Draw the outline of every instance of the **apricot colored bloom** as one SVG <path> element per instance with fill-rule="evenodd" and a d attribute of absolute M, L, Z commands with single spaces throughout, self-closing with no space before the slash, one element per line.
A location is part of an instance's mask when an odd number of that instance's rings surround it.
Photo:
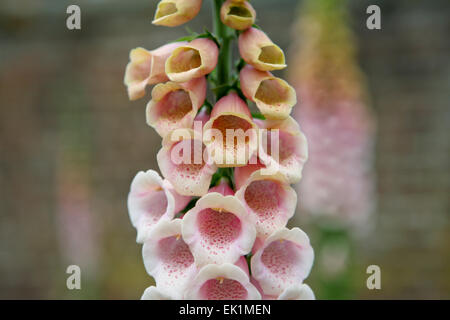
<path fill-rule="evenodd" d="M 222 5 L 220 13 L 222 22 L 229 27 L 238 30 L 244 30 L 250 28 L 254 24 L 256 17 L 256 13 L 250 3 L 245 1 L 226 0 Z"/>
<path fill-rule="evenodd" d="M 144 97 L 146 86 L 161 82 L 167 81 L 168 78 L 165 72 L 165 64 L 166 60 L 170 55 L 174 49 L 187 43 L 185 42 L 177 42 L 168 44 L 167 44 L 157 49 L 150 51 L 143 48 L 136 48 L 130 51 L 130 61 L 127 66 L 125 72 L 124 83 L 127 87 L 128 95 L 130 100 L 135 100 Z"/>
<path fill-rule="evenodd" d="M 176 82 L 184 82 L 209 74 L 217 65 L 219 51 L 215 42 L 206 38 L 199 38 L 175 49 L 166 61 L 165 71 L 169 79 Z"/>
<path fill-rule="evenodd" d="M 155 13 L 154 19 L 152 22 L 153 24 L 158 25 L 172 27 L 178 26 L 187 22 L 193 19 L 199 12 L 202 4 L 202 0 L 161 0 L 158 4 L 157 9 Z"/>
<path fill-rule="evenodd" d="M 256 103 L 256 105 L 263 115 L 268 119 L 284 119 L 288 117 L 292 108 L 297 102 L 295 90 L 285 81 L 279 78 L 275 77 L 270 73 L 266 71 L 260 71 L 247 64 L 241 71 L 240 74 L 241 89 L 245 96 L 250 100 Z"/>
<path fill-rule="evenodd" d="M 263 71 L 277 70 L 286 68 L 284 52 L 276 45 L 269 38 L 263 31 L 255 28 L 249 28 L 239 36 L 239 51 L 243 60 L 257 69 Z"/>
<path fill-rule="evenodd" d="M 210 154 L 218 167 L 233 167 L 246 165 L 248 161 L 257 149 L 257 126 L 253 121 L 247 105 L 237 94 L 233 92 L 222 98 L 217 102 L 212 111 L 210 120 L 204 125 L 203 132 L 203 140 Z"/>
<path fill-rule="evenodd" d="M 161 178 L 156 171 L 150 170 L 145 172 L 141 171 L 137 173 L 131 184 L 130 191 L 128 197 L 128 210 L 132 224 L 137 230 L 137 242 L 142 243 L 147 237 L 149 232 L 161 221 L 173 219 L 176 213 L 185 207 L 190 200 L 190 197 L 182 196 L 177 193 L 169 182 Z"/>
<path fill-rule="evenodd" d="M 147 123 L 155 129 L 162 138 L 174 129 L 181 128 L 191 128 L 198 110 L 202 105 L 205 99 L 206 93 L 206 81 L 204 77 L 200 77 L 184 83 L 167 82 L 163 84 L 159 84 L 154 87 L 152 91 L 152 100 L 147 104 L 146 113 Z"/>
<path fill-rule="evenodd" d="M 270 168 L 277 168 L 287 179 L 291 183 L 296 183 L 301 179 L 303 167 L 308 157 L 308 146 L 307 141 L 298 124 L 291 116 L 283 120 L 254 120 L 261 129 L 265 129 L 259 140 L 259 155 L 261 162 Z"/>

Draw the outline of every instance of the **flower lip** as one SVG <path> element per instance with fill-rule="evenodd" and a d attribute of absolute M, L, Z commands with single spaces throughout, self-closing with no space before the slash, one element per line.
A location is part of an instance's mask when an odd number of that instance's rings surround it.
<path fill-rule="evenodd" d="M 196 267 L 194 263 L 194 259 L 188 247 L 181 237 L 181 225 L 182 223 L 180 219 L 175 219 L 171 221 L 163 221 L 154 228 L 145 242 L 142 251 L 144 263 L 147 273 L 155 279 L 158 289 L 164 294 L 175 299 L 181 299 L 186 288 L 189 282 L 196 272 Z"/>
<path fill-rule="evenodd" d="M 248 275 L 239 267 L 229 263 L 225 263 L 220 265 L 207 265 L 202 268 L 192 282 L 191 286 L 187 291 L 186 299 L 229 300 L 241 300 L 245 299 L 252 300 L 260 300 L 261 296 L 257 289 L 250 283 Z"/>
<path fill-rule="evenodd" d="M 209 263 L 218 264 L 230 261 L 235 261 L 241 256 L 246 254 L 251 250 L 256 234 L 255 228 L 249 219 L 245 209 L 237 198 L 233 196 L 224 196 L 216 192 L 212 192 L 205 195 L 198 200 L 194 208 L 188 211 L 183 218 L 182 232 L 183 238 L 190 247 L 195 259 L 197 265 L 202 266 Z"/>
<path fill-rule="evenodd" d="M 275 232 L 267 238 L 261 247 L 252 255 L 251 264 L 252 276 L 257 280 L 266 295 L 278 296 L 288 287 L 292 285 L 302 283 L 304 279 L 308 276 L 312 266 L 314 258 L 314 253 L 309 241 L 308 237 L 303 231 L 298 228 L 289 229 L 284 228 Z"/>

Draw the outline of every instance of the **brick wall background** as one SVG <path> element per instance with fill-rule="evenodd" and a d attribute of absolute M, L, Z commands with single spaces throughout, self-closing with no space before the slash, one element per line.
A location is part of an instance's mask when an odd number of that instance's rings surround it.
<path fill-rule="evenodd" d="M 153 48 L 184 35 L 183 28 L 170 29 L 152 26 L 150 22 L 157 1 L 69 1 L 4 0 L 0 6 L 0 298 L 138 298 L 151 281 L 145 272 L 141 259 L 140 247 L 135 242 L 135 232 L 127 219 L 126 198 L 131 180 L 137 171 L 157 167 L 155 157 L 161 139 L 145 124 L 144 111 L 147 98 L 129 103 L 122 81 L 129 50 L 137 46 Z M 377 153 L 376 160 L 378 207 L 372 232 L 357 242 L 357 270 L 361 279 L 356 293 L 359 298 L 450 298 L 450 89 L 450 18 L 450 3 L 445 0 L 421 1 L 363 1 L 349 3 L 360 47 L 360 63 L 367 77 L 378 121 Z M 286 50 L 291 42 L 289 29 L 295 18 L 296 0 L 257 0 L 254 5 L 258 13 L 258 22 L 277 44 Z M 85 270 L 81 292 L 65 290 L 67 264 L 78 264 Z M 370 31 L 365 28 L 365 8 L 370 4 L 379 4 L 382 10 L 382 31 Z M 382 272 L 382 290 L 376 292 L 365 289 L 365 268 L 370 264 L 380 265 Z M 65 28 L 66 6 L 77 3 L 82 8 L 82 31 L 69 31 Z M 201 15 L 188 25 L 195 31 L 209 25 L 209 1 L 205 1 Z M 85 214 L 73 214 L 64 204 L 67 197 L 74 210 Z M 68 230 L 61 227 L 63 221 L 74 227 Z"/>

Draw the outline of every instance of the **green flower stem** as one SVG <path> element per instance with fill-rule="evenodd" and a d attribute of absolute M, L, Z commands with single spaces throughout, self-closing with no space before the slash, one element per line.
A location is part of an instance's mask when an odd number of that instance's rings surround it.
<path fill-rule="evenodd" d="M 233 37 L 232 34 L 227 26 L 223 24 L 220 18 L 220 11 L 224 0 L 213 0 L 213 19 L 214 33 L 218 40 L 221 46 L 219 54 L 217 67 L 216 72 L 217 79 L 216 87 L 218 88 L 216 92 L 216 98 L 217 100 L 227 94 L 228 88 L 230 84 L 231 78 L 231 42 Z"/>

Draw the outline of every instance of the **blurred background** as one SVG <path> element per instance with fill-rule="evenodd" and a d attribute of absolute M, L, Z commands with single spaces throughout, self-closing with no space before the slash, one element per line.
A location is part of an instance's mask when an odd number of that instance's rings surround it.
<path fill-rule="evenodd" d="M 160 146 L 160 137 L 145 123 L 144 110 L 148 97 L 134 102 L 129 101 L 122 81 L 130 49 L 140 46 L 153 49 L 186 34 L 184 28 L 167 28 L 150 25 L 157 1 L 121 0 L 3 0 L 0 4 L 0 299 L 137 299 L 153 281 L 145 272 L 141 256 L 141 246 L 135 243 L 135 232 L 128 219 L 126 200 L 131 180 L 138 170 L 157 169 L 156 153 Z M 450 298 L 450 4 L 449 0 L 415 1 L 348 0 L 345 6 L 308 7 L 297 0 L 254 0 L 253 5 L 258 13 L 257 22 L 286 53 L 291 74 L 277 71 L 277 75 L 299 82 L 299 102 L 312 105 L 317 101 L 310 97 L 307 84 L 316 79 L 316 88 L 345 79 L 326 99 L 334 101 L 344 87 L 360 93 L 353 101 L 363 101 L 364 117 L 371 119 L 361 132 L 367 135 L 368 147 L 363 147 L 369 175 L 368 193 L 355 197 L 369 206 L 369 217 L 349 227 L 319 222 L 300 206 L 293 224 L 299 225 L 310 234 L 317 259 L 311 275 L 306 281 L 315 291 L 317 298 L 422 299 Z M 318 46 L 314 40 L 319 32 L 307 28 L 334 19 L 348 37 L 327 35 Z M 201 14 L 187 25 L 194 30 L 211 29 L 210 1 L 205 0 Z M 82 272 L 82 290 L 68 290 L 66 268 L 72 264 L 80 265 Z M 66 7 L 77 3 L 81 8 L 81 30 L 66 29 Z M 381 267 L 382 290 L 368 290 L 366 267 L 373 264 Z M 366 9 L 371 3 L 381 7 L 381 30 L 368 30 Z M 346 67 L 330 73 L 326 63 L 322 66 L 316 59 L 322 51 L 322 61 L 341 61 L 334 56 L 344 57 Z M 335 16 L 335 10 L 346 10 L 343 16 Z M 311 159 L 305 170 L 305 176 L 313 166 Z M 303 128 L 302 115 L 296 113 Z M 329 4 L 334 0 L 320 0 Z"/>

